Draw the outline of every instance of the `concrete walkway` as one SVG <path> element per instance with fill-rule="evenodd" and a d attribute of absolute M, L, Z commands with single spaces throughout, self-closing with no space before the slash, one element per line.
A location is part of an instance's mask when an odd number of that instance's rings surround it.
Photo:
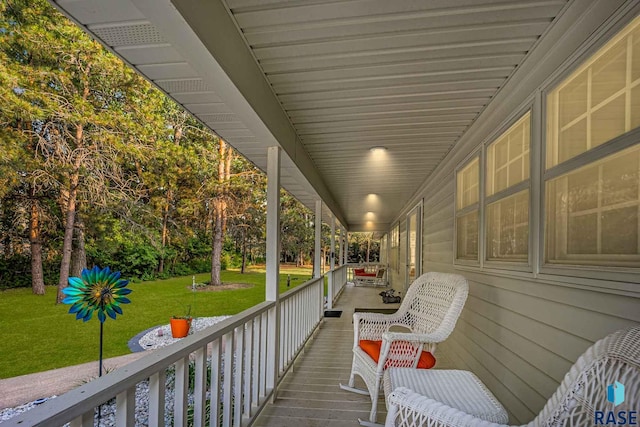
<path fill-rule="evenodd" d="M 98 361 L 72 366 L 0 380 L 0 410 L 24 404 L 40 398 L 45 398 L 54 395 L 60 395 L 79 386 L 98 375 Z M 108 371 L 116 369 L 142 357 L 149 352 L 139 352 L 104 360 L 104 368 Z"/>

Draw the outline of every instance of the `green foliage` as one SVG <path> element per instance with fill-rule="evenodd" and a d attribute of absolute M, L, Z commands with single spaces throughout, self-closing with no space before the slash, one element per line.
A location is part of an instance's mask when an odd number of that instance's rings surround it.
<path fill-rule="evenodd" d="M 86 323 L 76 321 L 74 316 L 67 314 L 68 306 L 54 304 L 54 295 L 36 296 L 28 289 L 12 289 L 0 293 L 0 324 L 12 326 L 0 329 L 0 341 L 2 345 L 2 356 L 0 360 L 0 379 L 98 360 L 98 344 L 99 322 L 94 319 Z M 223 271 L 222 278 L 225 283 L 248 283 L 254 287 L 222 291 L 196 293 L 196 304 L 191 290 L 192 276 L 128 284 L 134 292 L 123 316 L 105 326 L 104 358 L 112 357 L 130 353 L 126 342 L 138 333 L 154 326 L 168 324 L 171 315 L 184 313 L 185 307 L 192 305 L 191 315 L 201 317 L 236 314 L 263 301 L 265 297 L 265 271 L 256 269 L 244 274 L 231 270 Z M 283 266 L 280 277 L 280 292 L 286 292 L 287 273 L 292 275 L 291 286 L 298 286 L 310 278 L 310 269 L 289 269 Z M 198 274 L 195 282 L 208 282 L 211 277 L 207 274 Z M 51 292 L 56 288 L 48 287 L 47 292 Z"/>
<path fill-rule="evenodd" d="M 31 253 L 40 246 L 43 254 L 42 270 L 46 284 L 64 283 L 63 256 L 73 244 L 73 261 L 115 269 L 136 281 L 206 272 L 211 268 L 214 202 L 224 195 L 228 217 L 221 264 L 223 270 L 265 261 L 266 177 L 241 156 L 232 156 L 229 182 L 219 183 L 220 142 L 210 131 L 83 32 L 44 0 L 5 0 L 0 3 L 0 280 L 0 289 L 29 286 L 33 279 Z M 282 194 L 282 259 L 309 264 L 313 248 L 312 214 L 290 195 Z M 72 199 L 77 203 L 73 225 L 67 222 L 67 212 Z M 36 237 L 30 236 L 30 226 L 36 218 Z"/>
<path fill-rule="evenodd" d="M 30 260 L 27 256 L 16 254 L 7 258 L 0 257 L 0 291 L 16 288 L 27 287 L 31 287 L 31 269 Z M 52 285 L 57 283 L 59 263 L 59 259 L 43 261 L 44 283 Z"/>

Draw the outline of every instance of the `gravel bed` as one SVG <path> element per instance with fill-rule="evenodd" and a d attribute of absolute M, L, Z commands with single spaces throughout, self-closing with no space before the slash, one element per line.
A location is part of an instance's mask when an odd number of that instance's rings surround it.
<path fill-rule="evenodd" d="M 180 338 L 173 338 L 171 335 L 171 330 L 170 325 L 163 325 L 150 330 L 139 339 L 138 344 L 145 350 L 150 350 L 166 346 L 174 343 L 180 340 Z M 230 317 L 231 316 L 220 316 L 214 317 L 193 318 L 189 334 L 193 333 L 216 324 L 217 323 Z"/>

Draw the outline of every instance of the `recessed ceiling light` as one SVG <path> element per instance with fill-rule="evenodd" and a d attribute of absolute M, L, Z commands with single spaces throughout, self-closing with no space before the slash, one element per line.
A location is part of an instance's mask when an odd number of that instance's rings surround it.
<path fill-rule="evenodd" d="M 376 153 L 386 152 L 387 151 L 387 147 L 381 146 L 373 146 L 375 147 L 371 147 L 370 150 L 371 152 Z"/>

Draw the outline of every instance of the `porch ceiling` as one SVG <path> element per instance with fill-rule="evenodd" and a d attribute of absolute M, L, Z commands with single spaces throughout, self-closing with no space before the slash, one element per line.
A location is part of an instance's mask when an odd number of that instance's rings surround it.
<path fill-rule="evenodd" d="M 513 73 L 568 2 L 564 0 L 350 0 L 213 0 L 205 2 L 190 0 L 55 0 L 56 5 L 236 148 L 259 167 L 266 170 L 266 147 L 280 143 L 284 152 L 283 185 L 311 209 L 317 197 L 323 198 L 326 208 L 351 230 L 377 229 L 384 230 Z M 387 146 L 387 152 L 377 156 L 368 149 L 374 146 Z"/>

